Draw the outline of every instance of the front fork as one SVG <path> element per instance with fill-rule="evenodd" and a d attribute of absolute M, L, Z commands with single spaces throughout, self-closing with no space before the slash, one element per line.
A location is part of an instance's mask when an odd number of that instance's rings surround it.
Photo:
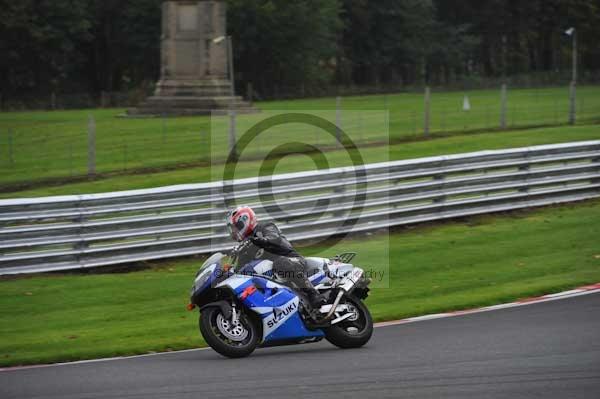
<path fill-rule="evenodd" d="M 239 319 L 239 314 L 235 303 L 234 301 L 231 305 L 232 313 L 231 317 L 231 321 L 234 325 L 238 323 Z"/>

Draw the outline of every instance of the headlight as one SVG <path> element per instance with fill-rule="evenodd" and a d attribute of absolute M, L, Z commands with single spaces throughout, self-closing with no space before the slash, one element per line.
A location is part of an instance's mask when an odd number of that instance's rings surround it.
<path fill-rule="evenodd" d="M 217 266 L 218 265 L 214 264 L 210 266 L 201 271 L 194 281 L 194 284 L 192 288 L 192 294 L 198 289 L 205 285 L 206 283 L 211 277 L 213 273 Z"/>

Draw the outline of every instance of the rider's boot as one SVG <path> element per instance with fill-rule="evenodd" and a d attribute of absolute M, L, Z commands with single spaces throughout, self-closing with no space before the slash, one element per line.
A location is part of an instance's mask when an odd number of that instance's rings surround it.
<path fill-rule="evenodd" d="M 302 290 L 308 300 L 307 307 L 307 312 L 310 318 L 317 322 L 321 318 L 320 307 L 327 304 L 327 300 L 325 296 L 320 293 L 315 288 L 305 284 Z M 310 284 L 307 278 L 306 283 Z"/>
<path fill-rule="evenodd" d="M 320 308 L 327 303 L 327 299 L 316 289 L 306 275 L 305 267 L 305 263 L 281 257 L 279 260 L 278 266 L 279 270 L 279 274 L 283 274 L 282 279 L 294 287 L 303 299 L 302 301 L 305 315 L 310 319 L 317 321 L 320 317 Z"/>
<path fill-rule="evenodd" d="M 315 310 L 319 311 L 321 307 L 322 306 L 328 303 L 327 302 L 326 298 L 315 289 L 310 290 L 309 288 L 306 293 L 307 296 L 311 307 Z"/>

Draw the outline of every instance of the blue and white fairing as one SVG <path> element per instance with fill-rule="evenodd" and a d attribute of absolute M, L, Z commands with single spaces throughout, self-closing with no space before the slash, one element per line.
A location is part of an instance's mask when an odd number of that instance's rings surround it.
<path fill-rule="evenodd" d="M 273 262 L 269 260 L 256 260 L 249 263 L 242 268 L 238 273 L 245 275 L 263 275 L 270 278 L 274 277 L 273 268 Z M 330 281 L 324 269 L 323 265 L 326 260 L 322 258 L 306 258 L 306 260 L 312 267 L 313 273 L 308 277 L 310 282 L 315 286 Z"/>
<path fill-rule="evenodd" d="M 270 280 L 273 276 L 273 263 L 268 260 L 256 260 L 246 265 L 234 274 L 230 272 L 223 272 L 222 261 L 225 255 L 215 254 L 206 261 L 198 273 L 192 291 L 192 296 L 201 294 L 206 290 L 213 288 L 228 288 L 248 310 L 256 313 L 262 321 L 262 345 L 282 341 L 299 341 L 324 338 L 323 330 L 308 330 L 303 321 L 300 314 L 300 300 L 297 294 L 289 288 Z M 332 263 L 322 258 L 307 258 L 308 265 L 314 272 L 309 278 L 312 284 L 316 286 L 330 282 L 332 278 L 340 277 L 348 273 L 353 269 L 352 265 L 337 263 Z"/>
<path fill-rule="evenodd" d="M 204 262 L 204 263 L 198 272 L 195 279 L 191 294 L 192 298 L 203 293 L 205 291 L 216 285 L 219 281 L 232 275 L 234 273 L 224 272 L 222 264 L 222 259 L 226 256 L 220 253 L 216 253 Z"/>
<path fill-rule="evenodd" d="M 320 330 L 311 331 L 306 328 L 300 314 L 300 299 L 292 290 L 287 287 L 264 278 L 257 276 L 252 276 L 240 274 L 235 274 L 216 286 L 229 288 L 246 307 L 261 317 L 263 334 L 262 344 L 281 341 L 298 341 L 322 338 L 325 334 Z M 270 261 L 262 261 L 262 263 Z"/>

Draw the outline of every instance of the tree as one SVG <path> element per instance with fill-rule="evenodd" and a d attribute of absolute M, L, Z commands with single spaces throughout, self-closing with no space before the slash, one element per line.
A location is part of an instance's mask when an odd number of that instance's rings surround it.
<path fill-rule="evenodd" d="M 421 84 L 425 82 L 447 84 L 460 81 L 470 73 L 488 77 L 536 72 L 553 75 L 570 70 L 570 40 L 563 33 L 570 26 L 577 27 L 582 69 L 600 70 L 600 48 L 595 41 L 600 35 L 600 0 L 228 0 L 228 30 L 233 36 L 238 85 L 252 81 L 260 94 L 276 94 L 276 88 L 296 94 L 301 86 L 309 90 L 336 84 Z M 161 0 L 23 0 L 4 3 L 0 10 L 0 82 L 3 98 L 32 93 L 46 96 L 50 91 L 98 93 L 102 91 L 124 90 L 154 83 L 158 79 L 160 63 Z"/>
<path fill-rule="evenodd" d="M 366 0 L 345 0 L 343 17 L 345 24 L 343 44 L 343 52 L 346 65 L 345 82 L 350 83 L 377 84 L 383 82 L 423 83 L 430 80 L 446 81 L 453 75 L 451 71 L 464 62 L 478 40 L 467 31 L 467 25 L 460 23 L 455 26 L 441 22 L 438 18 L 439 13 L 434 2 L 427 0 L 382 0 L 374 3 Z"/>
<path fill-rule="evenodd" d="M 506 37 L 506 73 L 513 74 L 546 71 L 556 71 L 564 68 L 564 63 L 570 64 L 564 53 L 568 47 L 563 33 L 570 26 L 576 26 L 580 33 L 582 57 L 585 65 L 597 69 L 600 65 L 598 47 L 595 43 L 595 39 L 600 33 L 600 3 L 596 0 L 530 0 L 526 2 L 517 0 L 436 0 L 439 20 L 451 26 L 465 25 L 469 27 L 468 32 L 481 39 L 474 62 L 483 76 L 498 76 L 504 73 L 504 47 L 503 38 Z"/>
<path fill-rule="evenodd" d="M 345 0 L 343 18 L 345 27 L 343 42 L 343 57 L 350 66 L 351 74 L 345 78 L 357 83 L 371 84 L 396 80 L 398 75 L 405 81 L 423 79 L 424 65 L 428 50 L 428 40 L 432 34 L 432 29 L 434 18 L 434 10 L 432 2 L 428 0 L 383 0 L 376 2 L 369 2 L 365 0 Z"/>
<path fill-rule="evenodd" d="M 278 87 L 315 87 L 329 82 L 335 70 L 330 63 L 336 54 L 337 42 L 337 34 L 341 26 L 338 0 L 298 0 L 291 2 L 287 0 L 229 0 L 228 17 L 229 32 L 235 38 L 235 57 L 240 79 L 253 82 L 259 91 L 271 92 Z"/>
<path fill-rule="evenodd" d="M 92 0 L 92 6 L 95 17 L 92 32 L 94 39 L 89 50 L 88 67 L 89 75 L 94 91 L 106 90 L 111 91 L 125 89 L 139 84 L 147 80 L 157 81 L 159 69 L 160 40 L 161 28 L 160 20 L 161 12 L 161 0 L 131 0 L 125 3 L 119 0 Z"/>
<path fill-rule="evenodd" d="M 81 50 L 82 46 L 93 39 L 89 32 L 91 25 L 91 18 L 86 2 L 70 0 L 56 0 L 48 1 L 22 0 L 18 2 L 6 2 L 0 9 L 0 51 L 3 55 L 0 59 L 0 81 L 3 89 L 8 95 L 23 91 L 46 91 L 77 85 L 82 73 L 81 66 L 85 63 L 86 55 Z"/>

